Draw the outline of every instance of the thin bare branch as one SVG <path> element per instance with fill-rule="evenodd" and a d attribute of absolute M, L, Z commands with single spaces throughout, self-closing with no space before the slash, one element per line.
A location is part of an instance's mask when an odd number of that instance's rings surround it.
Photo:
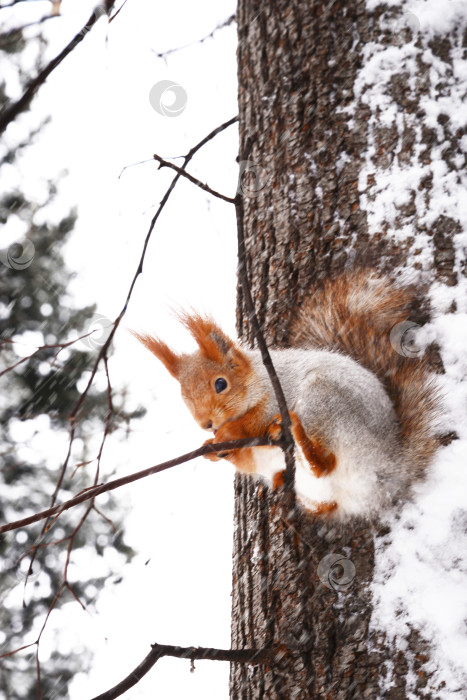
<path fill-rule="evenodd" d="M 224 452 L 247 447 L 271 445 L 275 444 L 265 435 L 264 437 L 248 438 L 228 441 L 221 443 L 204 445 L 193 451 L 146 469 L 111 481 L 106 483 L 90 487 L 69 500 L 27 517 L 4 525 L 0 527 L 0 534 L 26 526 L 57 515 L 79 504 L 96 497 L 101 494 L 115 489 L 141 479 L 163 471 L 211 452 Z"/>
<path fill-rule="evenodd" d="M 236 650 L 232 649 L 227 650 L 210 648 L 194 647 L 182 647 L 167 645 L 153 644 L 151 650 L 141 663 L 125 678 L 111 689 L 97 696 L 92 700 L 113 700 L 120 696 L 139 682 L 143 676 L 147 674 L 160 658 L 167 656 L 192 660 L 217 660 L 253 664 L 271 663 L 276 652 L 273 648 L 251 649 Z"/>
<path fill-rule="evenodd" d="M 198 45 L 203 43 L 207 40 L 211 38 L 221 29 L 226 27 L 235 22 L 236 18 L 235 12 L 229 17 L 221 23 L 219 24 L 207 35 L 198 40 L 196 40 L 187 44 L 158 53 L 154 52 L 157 58 L 164 58 L 174 53 L 192 47 L 190 46 Z"/>
<path fill-rule="evenodd" d="M 177 173 L 168 188 L 150 224 L 143 246 L 139 262 L 123 306 L 118 316 L 113 323 L 113 326 L 109 335 L 99 352 L 91 372 L 88 383 L 77 402 L 70 415 L 70 434 L 68 451 L 57 482 L 57 486 L 51 498 L 51 508 L 53 507 L 65 475 L 71 453 L 71 447 L 74 440 L 76 417 L 85 399 L 92 384 L 101 360 L 106 355 L 115 333 L 122 319 L 125 314 L 137 280 L 142 271 L 145 258 L 150 239 L 158 219 L 181 175 Z M 184 159 L 183 168 L 203 146 L 224 130 L 238 121 L 238 116 L 232 118 L 215 128 L 188 152 Z"/>
<path fill-rule="evenodd" d="M 59 474 L 56 486 L 51 498 L 50 506 L 45 516 L 29 522 L 33 522 L 46 518 L 39 539 L 43 536 L 50 526 L 49 517 L 55 515 L 54 521 L 61 512 L 59 507 L 55 506 L 59 491 L 64 479 L 71 454 L 72 445 L 75 438 L 76 418 L 80 409 L 84 402 L 92 384 L 101 360 L 107 356 L 107 352 L 116 331 L 125 313 L 138 277 L 143 272 L 143 265 L 149 241 L 157 221 L 174 188 L 181 175 L 177 173 L 161 201 L 157 211 L 150 224 L 143 246 L 141 256 L 124 304 L 120 313 L 113 323 L 112 329 L 107 339 L 101 348 L 96 359 L 87 385 L 80 396 L 70 415 L 70 433 L 67 453 Z M 185 167 L 195 154 L 201 148 L 218 134 L 239 120 L 237 115 L 215 128 L 188 152 L 184 159 L 183 167 Z M 37 551 L 36 549 L 32 555 L 30 565 L 31 571 Z"/>
<path fill-rule="evenodd" d="M 143 272 L 143 265 L 149 241 L 157 221 L 161 213 L 181 175 L 180 172 L 176 174 L 159 205 L 158 209 L 151 222 L 144 243 L 139 263 L 133 279 L 123 308 L 121 314 L 122 317 L 126 310 L 139 274 Z M 201 148 L 218 134 L 238 121 L 238 115 L 237 115 L 217 127 L 213 130 L 189 151 L 185 157 L 182 168 L 185 168 L 193 157 Z"/>
<path fill-rule="evenodd" d="M 125 313 L 137 279 L 142 270 L 149 239 L 160 215 L 181 174 L 178 171 L 164 196 L 152 221 L 145 239 L 139 263 L 120 313 L 113 323 L 110 334 L 100 349 L 92 369 L 88 383 L 79 398 L 70 415 L 70 434 L 67 454 L 61 468 L 50 506 L 47 510 L 1 527 L 0 532 L 16 529 L 41 520 L 45 521 L 38 539 L 39 543 L 33 547 L 28 574 L 25 581 L 25 587 L 39 547 L 44 546 L 40 541 L 63 511 L 86 501 L 90 501 L 71 535 L 58 541 L 68 541 L 66 560 L 61 583 L 51 602 L 37 640 L 29 646 L 36 646 L 37 686 L 37 698 L 41 699 L 41 679 L 39 659 L 39 648 L 42 635 L 51 614 L 66 589 L 76 598 L 78 604 L 83 605 L 68 582 L 67 574 L 75 538 L 92 509 L 108 520 L 95 506 L 95 498 L 102 493 L 119 487 L 207 453 L 238 449 L 249 445 L 270 444 L 267 438 L 242 441 L 232 441 L 217 445 L 207 445 L 193 452 L 165 463 L 108 483 L 98 485 L 99 469 L 102 452 L 110 427 L 110 421 L 113 414 L 112 393 L 107 361 L 108 348 Z M 63 504 L 56 504 L 70 458 L 77 418 L 95 377 L 101 360 L 103 360 L 106 374 L 108 407 L 103 436 L 98 455 L 94 485 Z M 196 152 L 219 133 L 237 121 L 239 117 L 235 117 L 215 128 L 185 155 L 183 167 L 187 165 Z M 54 361 L 63 348 L 73 344 L 77 340 L 38 348 L 27 358 L 23 358 L 5 371 L 9 371 L 42 350 L 48 348 L 58 348 Z M 5 655 L 12 655 L 21 649 L 17 649 Z M 107 6 L 109 10 L 113 3 L 108 2 Z M 91 335 L 92 331 L 84 336 Z"/>
<path fill-rule="evenodd" d="M 59 54 L 46 65 L 33 80 L 29 83 L 20 99 L 15 102 L 0 114 L 0 134 L 4 132 L 7 126 L 23 111 L 27 109 L 32 99 L 43 84 L 54 70 L 76 47 L 83 39 L 102 15 L 96 8 L 82 28 Z M 107 14 L 109 14 L 116 0 L 105 0 L 105 9 Z"/>
<path fill-rule="evenodd" d="M 162 158 L 154 153 L 153 158 L 160 163 L 160 167 L 167 167 L 172 169 L 180 175 L 186 178 L 191 182 L 200 188 L 213 196 L 218 198 L 231 204 L 235 204 L 235 199 L 222 194 L 214 190 L 206 184 L 205 184 L 187 172 L 184 168 L 180 168 L 177 166 Z"/>
<path fill-rule="evenodd" d="M 29 648 L 35 646 L 36 642 L 32 642 L 5 653 L 0 654 L 0 659 L 2 658 L 6 658 L 14 655 L 19 652 Z"/>
<path fill-rule="evenodd" d="M 213 130 L 205 137 L 194 147 L 189 151 L 185 157 L 184 164 L 184 168 L 194 155 L 198 151 L 207 143 L 220 133 L 230 126 L 237 122 L 239 118 L 238 115 L 223 123 L 217 127 Z"/>
<path fill-rule="evenodd" d="M 122 4 L 109 19 L 109 24 L 116 18 L 126 4 L 127 2 L 127 0 L 123 0 L 123 2 Z"/>
<path fill-rule="evenodd" d="M 8 367 L 0 372 L 0 377 L 7 373 L 8 372 L 13 370 L 17 367 L 30 359 L 36 355 L 40 350 L 41 349 L 37 349 L 31 354 L 27 356 L 22 358 L 12 365 Z"/>
<path fill-rule="evenodd" d="M 54 364 L 60 352 L 64 349 L 95 333 L 95 329 L 73 340 L 68 342 L 53 344 L 46 344 L 38 347 L 29 355 L 20 359 L 19 361 L 8 367 L 0 372 L 0 377 L 14 369 L 19 365 L 35 356 L 35 355 L 41 351 L 49 349 L 54 349 L 58 348 L 58 352 L 54 356 L 51 366 Z M 16 343 L 25 345 L 20 341 L 14 341 L 11 339 L 5 339 L 0 342 L 0 345 L 5 343 L 12 344 Z"/>
<path fill-rule="evenodd" d="M 115 535 L 118 533 L 118 529 L 112 519 L 110 518 L 97 507 L 94 502 L 93 509 L 103 520 L 105 520 L 112 529 Z"/>
<path fill-rule="evenodd" d="M 107 412 L 105 422 L 104 430 L 101 443 L 97 457 L 97 464 L 95 476 L 94 485 L 98 484 L 102 454 L 105 443 L 110 430 L 110 424 L 114 411 L 112 397 L 112 389 L 109 372 L 107 354 L 105 354 L 103 358 L 107 383 Z"/>

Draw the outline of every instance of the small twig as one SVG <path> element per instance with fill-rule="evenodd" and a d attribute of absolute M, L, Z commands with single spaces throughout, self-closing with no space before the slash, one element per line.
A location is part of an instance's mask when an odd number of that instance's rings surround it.
<path fill-rule="evenodd" d="M 70 415 L 70 434 L 68 451 L 58 479 L 56 488 L 51 499 L 51 507 L 53 506 L 64 478 L 71 453 L 71 447 L 74 440 L 75 430 L 75 422 L 78 412 L 85 400 L 94 378 L 101 360 L 105 356 L 120 323 L 126 311 L 139 275 L 143 272 L 143 266 L 150 239 L 158 219 L 166 204 L 181 175 L 177 173 L 168 188 L 160 203 L 157 211 L 152 219 L 144 241 L 142 250 L 136 271 L 131 282 L 123 307 L 114 322 L 108 337 L 99 352 L 93 367 L 87 384 Z M 184 159 L 183 168 L 187 165 L 196 153 L 207 143 L 224 130 L 239 120 L 237 115 L 217 127 L 204 137 L 200 142 L 190 149 Z"/>
<path fill-rule="evenodd" d="M 8 372 L 13 370 L 17 367 L 30 359 L 32 359 L 36 354 L 40 352 L 40 349 L 36 349 L 32 354 L 22 358 L 12 365 L 8 367 L 0 372 L 0 377 L 7 373 Z"/>
<path fill-rule="evenodd" d="M 35 646 L 36 642 L 32 642 L 5 653 L 0 654 L 0 659 L 10 657 L 33 646 Z"/>
<path fill-rule="evenodd" d="M 264 437 L 248 438 L 228 441 L 221 443 L 204 445 L 197 449 L 173 459 L 129 475 L 111 481 L 104 484 L 97 485 L 89 488 L 69 500 L 23 519 L 6 524 L 0 527 L 0 534 L 17 529 L 42 520 L 50 518 L 88 500 L 92 499 L 101 494 L 115 489 L 141 479 L 163 471 L 211 452 L 222 452 L 249 447 L 275 444 L 265 435 Z"/>
<path fill-rule="evenodd" d="M 49 508 L 43 512 L 44 515 L 37 514 L 31 518 L 17 522 L 19 527 L 47 518 L 40 533 L 40 539 L 56 520 L 62 511 L 60 505 L 56 506 L 56 501 L 67 470 L 75 435 L 76 417 L 89 391 L 101 360 L 107 356 L 107 350 L 120 323 L 125 313 L 138 277 L 142 273 L 144 260 L 151 235 L 158 219 L 164 207 L 180 176 L 178 173 L 173 180 L 160 203 L 159 207 L 150 224 L 144 243 L 138 266 L 132 281 L 124 304 L 119 315 L 113 323 L 112 329 L 106 341 L 100 350 L 96 359 L 87 385 L 81 394 L 69 417 L 70 425 L 70 433 L 67 453 L 61 468 Z M 192 148 L 185 157 L 183 166 L 185 167 L 198 150 L 222 131 L 232 125 L 238 120 L 238 115 L 217 127 Z M 30 567 L 31 571 L 37 551 L 35 550 L 31 558 Z M 86 491 L 88 498 L 93 498 L 92 487 Z M 81 498 L 83 494 L 78 494 L 79 502 L 86 500 Z M 65 347 L 75 341 L 59 345 Z M 51 524 L 49 517 L 55 516 Z M 12 523 L 9 529 L 16 529 Z M 71 545 L 75 537 L 70 537 Z M 84 517 L 89 513 L 89 508 Z M 72 507 L 73 503 L 66 507 Z M 26 576 L 25 587 L 27 582 Z"/>
<path fill-rule="evenodd" d="M 93 506 L 93 510 L 103 519 L 107 522 L 112 529 L 115 535 L 118 533 L 118 529 L 113 521 L 106 515 L 94 504 Z"/>
<path fill-rule="evenodd" d="M 150 238 L 159 217 L 169 197 L 180 177 L 180 173 L 177 173 L 161 201 L 157 211 L 152 220 L 145 238 L 139 262 L 121 311 L 113 323 L 110 334 L 101 348 L 94 363 L 88 383 L 79 398 L 70 415 L 70 432 L 68 450 L 60 471 L 49 509 L 14 523 L 10 523 L 0 528 L 0 532 L 13 530 L 44 519 L 39 541 L 63 511 L 90 499 L 90 503 L 70 536 L 56 542 L 68 540 L 67 554 L 62 581 L 51 603 L 37 641 L 21 648 L 36 647 L 37 685 L 38 698 L 41 699 L 41 684 L 39 658 L 39 647 L 41 638 L 51 613 L 65 589 L 69 590 L 67 573 L 75 537 L 91 511 L 95 508 L 94 499 L 100 494 L 183 462 L 211 451 L 235 449 L 250 445 L 270 444 L 267 438 L 258 438 L 251 441 L 234 441 L 220 445 L 209 445 L 179 458 L 163 464 L 106 484 L 94 485 L 63 504 L 56 504 L 59 491 L 63 482 L 71 454 L 72 445 L 74 440 L 77 417 L 92 384 L 101 360 L 106 361 L 108 348 L 125 313 L 138 277 L 142 272 L 146 253 Z M 184 158 L 183 167 L 185 167 L 192 158 L 201 148 L 218 134 L 239 120 L 236 116 L 215 128 L 188 152 Z M 107 371 L 108 389 L 108 411 L 104 433 L 108 432 L 109 422 L 113 411 L 110 382 Z M 77 341 L 42 347 L 36 350 L 52 347 L 63 348 Z M 35 556 L 40 546 L 36 546 L 32 555 L 28 575 L 31 571 Z M 2 656 L 9 656 L 21 650 L 17 649 Z M 109 10 L 113 3 L 107 0 L 107 7 Z M 51 524 L 50 517 L 55 517 Z M 101 444 L 101 452 L 105 440 Z M 2 342 L 13 342 L 8 340 Z"/>
<path fill-rule="evenodd" d="M 148 158 L 141 161 L 138 161 L 127 165 L 122 168 L 118 176 L 118 179 L 121 179 L 122 176 L 125 171 L 130 168 L 145 164 L 150 162 L 152 163 L 154 159 L 152 158 Z"/>
<path fill-rule="evenodd" d="M 54 356 L 51 366 L 53 366 L 60 352 L 64 349 L 93 334 L 96 330 L 93 330 L 88 333 L 84 334 L 73 340 L 68 342 L 53 344 L 47 344 L 37 347 L 36 350 L 29 355 L 22 358 L 14 364 L 8 367 L 0 372 L 0 377 L 16 368 L 19 365 L 28 360 L 33 358 L 38 352 L 45 350 L 58 348 L 57 352 Z M 0 344 L 6 343 L 10 344 L 14 344 L 16 343 L 24 345 L 21 341 L 15 341 L 11 339 L 4 339 Z"/>
<path fill-rule="evenodd" d="M 110 424 L 114 411 L 112 397 L 112 389 L 108 366 L 108 359 L 107 353 L 103 356 L 107 385 L 107 412 L 105 422 L 104 430 L 101 443 L 97 457 L 97 464 L 94 482 L 94 486 L 98 484 L 102 454 L 105 443 L 110 430 Z"/>
<path fill-rule="evenodd" d="M 192 660 L 215 660 L 254 664 L 271 663 L 274 658 L 275 650 L 271 648 L 237 650 L 233 649 L 226 650 L 220 649 L 196 647 L 182 647 L 167 645 L 153 644 L 151 650 L 141 663 L 117 685 L 92 699 L 95 700 L 113 700 L 120 696 L 139 682 L 143 676 L 147 674 L 160 658 L 167 656 Z"/>
<path fill-rule="evenodd" d="M 223 22 L 219 24 L 207 35 L 198 40 L 191 42 L 187 44 L 158 53 L 154 52 L 157 58 L 164 58 L 167 56 L 179 51 L 184 50 L 192 46 L 204 43 L 207 40 L 213 37 L 217 31 L 228 26 L 234 22 L 236 18 L 235 12 Z"/>
<path fill-rule="evenodd" d="M 75 48 L 84 38 L 101 16 L 97 9 L 90 16 L 88 20 L 82 28 L 59 54 L 49 62 L 29 84 L 20 99 L 15 102 L 0 115 L 0 135 L 4 131 L 9 124 L 23 111 L 27 109 L 32 99 L 42 85 L 53 71 Z M 108 15 L 114 4 L 115 0 L 105 0 L 105 8 Z"/>
<path fill-rule="evenodd" d="M 235 199 L 222 194 L 214 190 L 190 174 L 183 168 L 177 166 L 162 158 L 154 153 L 153 158 L 160 163 L 160 167 L 167 167 L 172 169 L 180 175 L 186 178 L 191 182 L 200 188 L 213 196 L 218 198 L 231 204 L 235 204 Z"/>
<path fill-rule="evenodd" d="M 82 610 L 86 611 L 86 607 L 84 603 L 81 600 L 71 585 L 66 581 L 65 586 L 69 591 L 72 595 L 78 604 L 81 606 Z"/>
<path fill-rule="evenodd" d="M 124 0 L 121 6 L 116 11 L 109 19 L 109 24 L 116 18 L 123 8 L 127 2 L 127 0 Z"/>
<path fill-rule="evenodd" d="M 160 203 L 157 211 L 151 221 L 144 243 L 137 269 L 130 286 L 125 303 L 120 316 L 124 315 L 129 302 L 138 277 L 142 272 L 147 249 L 153 231 L 159 217 L 181 175 L 180 172 L 176 174 Z M 207 143 L 214 138 L 217 134 L 221 132 L 238 121 L 238 115 L 237 115 L 217 127 L 213 130 L 197 144 L 191 148 L 185 157 L 182 168 L 185 168 L 196 153 Z"/>

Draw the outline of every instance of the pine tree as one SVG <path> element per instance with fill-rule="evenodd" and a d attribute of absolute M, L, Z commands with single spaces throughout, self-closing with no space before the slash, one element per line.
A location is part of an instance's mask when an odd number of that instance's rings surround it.
<path fill-rule="evenodd" d="M 17 160 L 35 136 L 31 133 L 28 138 L 3 149 L 0 162 L 0 178 L 4 184 L 0 204 L 0 219 L 9 243 L 0 249 L 0 338 L 1 372 L 16 364 L 16 368 L 1 375 L 0 412 L 0 450 L 3 458 L 0 476 L 0 521 L 7 522 L 49 507 L 66 453 L 63 448 L 69 433 L 69 417 L 77 403 L 94 362 L 102 337 L 99 333 L 63 349 L 58 345 L 89 331 L 96 307 L 76 308 L 67 290 L 72 275 L 65 265 L 62 254 L 63 248 L 75 225 L 77 214 L 73 211 L 57 223 L 36 223 L 37 213 L 57 196 L 57 183 L 47 183 L 48 194 L 44 201 L 34 201 L 18 188 L 8 185 L 8 167 Z M 48 532 L 41 536 L 42 524 L 0 536 L 0 653 L 6 653 L 35 640 L 62 581 L 69 538 L 84 512 L 84 508 L 61 516 Z M 75 419 L 75 435 L 67 471 L 58 494 L 58 500 L 63 500 L 93 482 L 96 455 L 108 414 L 108 390 L 91 388 Z M 82 549 L 90 558 L 102 556 L 105 550 L 113 548 L 129 559 L 133 552 L 125 545 L 114 502 L 111 498 L 105 505 L 105 516 L 112 519 L 113 525 L 93 509 L 73 539 L 73 550 Z M 33 645 L 27 651 L 0 659 L 0 698 L 26 700 L 37 698 L 36 650 Z M 70 681 L 77 670 L 82 670 L 86 654 L 71 658 L 57 650 L 41 667 L 41 690 L 43 699 L 64 698 Z M 91 605 L 107 576 L 95 576 L 90 572 L 64 590 L 55 608 L 78 597 L 85 606 Z M 9 67 L 22 80 L 21 53 L 25 45 L 21 34 L 0 37 L 0 60 L 10 57 Z M 122 394 L 113 396 L 114 411 L 108 423 L 108 433 L 124 427 L 143 412 L 126 413 L 122 406 Z M 4 105 L 8 102 L 7 85 L 0 82 L 0 95 Z M 24 234 L 10 242 L 8 236 L 11 230 L 23 230 Z M 38 442 L 51 444 L 46 450 L 36 448 Z M 73 466 L 84 464 L 73 476 Z M 59 448 L 55 446 L 60 435 L 63 439 Z M 59 545 L 45 546 L 62 539 Z M 32 570 L 28 572 L 34 550 Z M 37 131 L 45 127 L 46 119 Z"/>

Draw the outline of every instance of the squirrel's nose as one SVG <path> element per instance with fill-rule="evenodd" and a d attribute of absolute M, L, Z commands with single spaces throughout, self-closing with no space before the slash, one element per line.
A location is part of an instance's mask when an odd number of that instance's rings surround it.
<path fill-rule="evenodd" d="M 212 428 L 212 421 L 210 421 L 206 423 L 204 427 L 205 430 L 211 430 Z"/>

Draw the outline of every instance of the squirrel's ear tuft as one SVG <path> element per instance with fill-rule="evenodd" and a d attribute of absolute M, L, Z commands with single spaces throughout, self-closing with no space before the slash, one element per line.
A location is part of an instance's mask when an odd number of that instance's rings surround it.
<path fill-rule="evenodd" d="M 235 345 L 233 345 L 230 350 L 229 357 L 229 362 L 231 369 L 235 370 L 240 373 L 241 372 L 247 372 L 251 370 L 251 363 L 248 357 L 242 350 L 242 349 Z"/>
<path fill-rule="evenodd" d="M 228 354 L 235 346 L 234 342 L 227 336 L 222 331 L 211 318 L 201 316 L 195 313 L 177 312 L 177 319 L 185 326 L 197 343 L 201 353 L 204 357 L 220 364 L 224 363 Z"/>
<path fill-rule="evenodd" d="M 146 334 L 141 334 L 131 330 L 130 332 L 149 350 L 159 359 L 174 378 L 179 379 L 180 365 L 180 355 L 175 353 L 163 342 L 157 338 Z"/>

